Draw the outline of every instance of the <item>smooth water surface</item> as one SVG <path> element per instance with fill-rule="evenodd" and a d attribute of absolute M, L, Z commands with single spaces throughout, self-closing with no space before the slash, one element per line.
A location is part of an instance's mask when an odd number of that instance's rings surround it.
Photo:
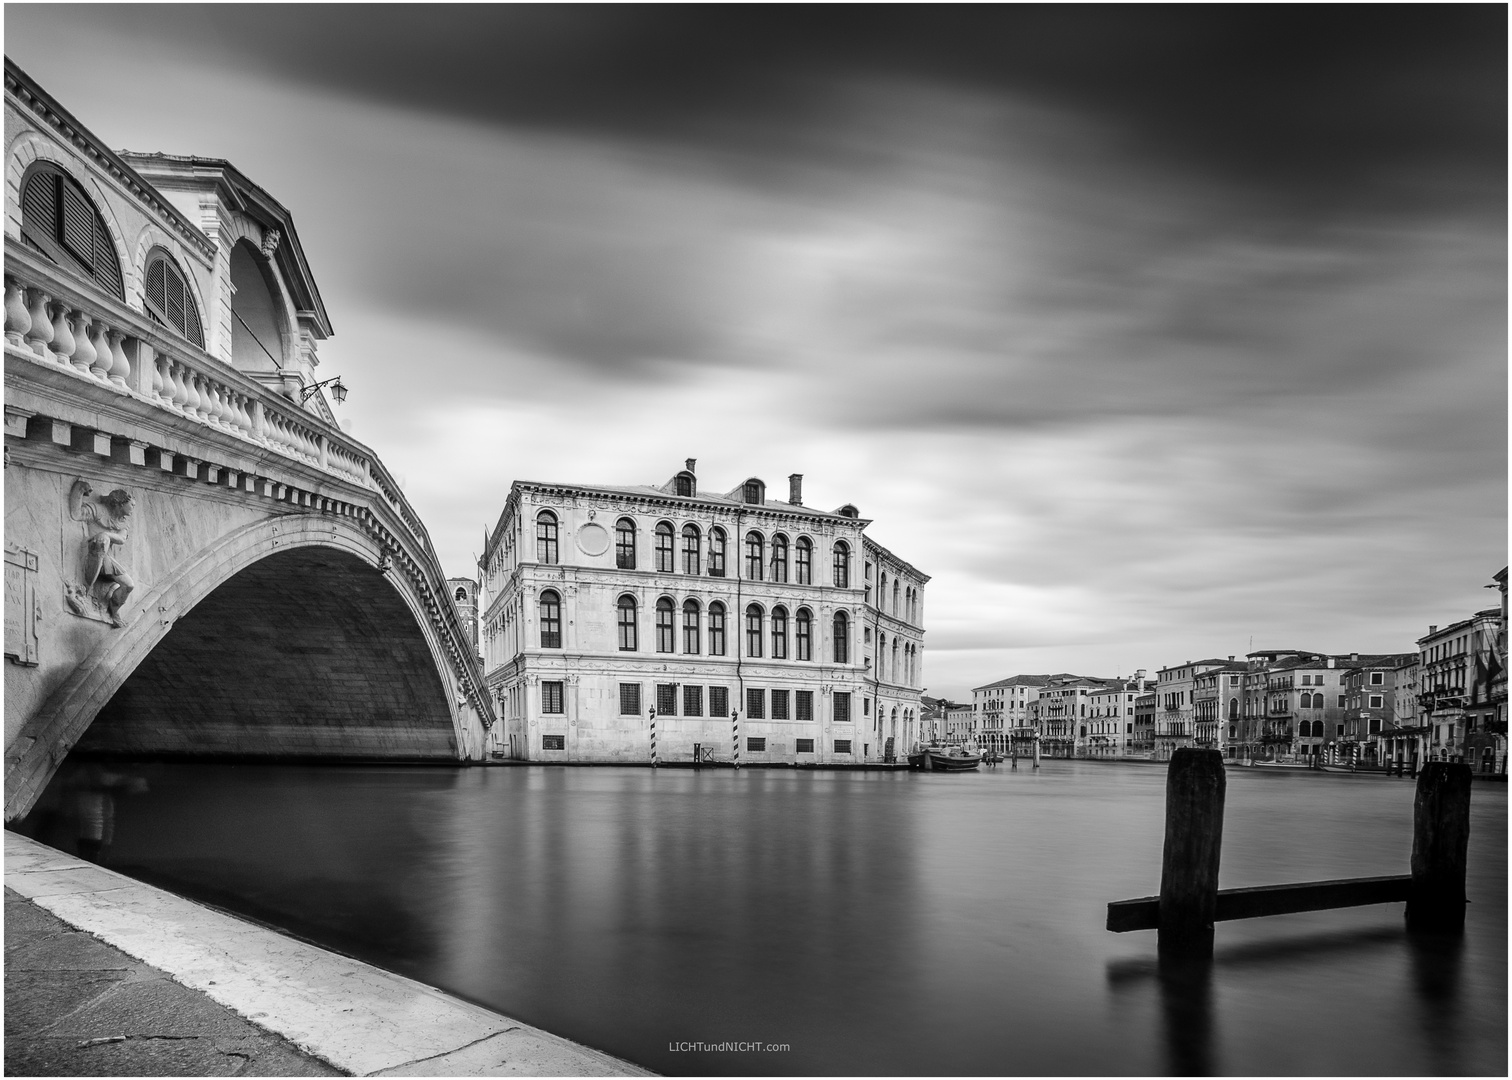
<path fill-rule="evenodd" d="M 1165 768 L 1151 765 L 1057 761 L 972 774 L 554 767 L 354 767 L 121 763 L 69 767 L 23 830 L 71 851 L 78 835 L 99 836 L 103 864 L 247 915 L 668 1074 L 1505 1074 L 1507 1070 L 1507 786 L 1477 782 L 1473 788 L 1469 919 L 1462 944 L 1420 944 L 1404 935 L 1399 903 L 1220 924 L 1212 971 L 1183 978 L 1156 971 L 1154 932 L 1106 933 L 1106 903 L 1158 891 Z M 1411 845 L 1412 780 L 1235 768 L 1229 771 L 1222 887 L 1407 872 Z M 784 1044 L 788 1050 L 703 1052 L 676 1047 L 694 1043 Z"/>

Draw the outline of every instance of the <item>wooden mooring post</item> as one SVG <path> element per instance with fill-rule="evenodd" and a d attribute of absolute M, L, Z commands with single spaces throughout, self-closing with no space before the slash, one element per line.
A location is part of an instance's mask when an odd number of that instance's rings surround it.
<path fill-rule="evenodd" d="M 1421 934 L 1461 934 L 1464 928 L 1471 768 L 1463 763 L 1428 762 L 1417 781 L 1414 811 L 1414 839 L 1410 874 L 1287 884 L 1224 890 L 1217 889 L 1226 781 L 1220 751 L 1185 748 L 1175 751 L 1168 772 L 1165 833 L 1160 895 L 1109 903 L 1106 926 L 1112 933 L 1156 928 L 1161 957 L 1212 957 L 1214 922 L 1379 903 L 1406 902 L 1407 930 Z"/>

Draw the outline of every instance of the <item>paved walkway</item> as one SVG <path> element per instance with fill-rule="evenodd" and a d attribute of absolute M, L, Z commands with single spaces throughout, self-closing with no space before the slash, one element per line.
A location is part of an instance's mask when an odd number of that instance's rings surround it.
<path fill-rule="evenodd" d="M 644 1070 L 442 993 L 430 987 L 299 941 L 141 883 L 7 831 L 5 835 L 6 932 L 5 1065 L 6 1075 L 226 1075 L 591 1076 L 648 1075 Z"/>

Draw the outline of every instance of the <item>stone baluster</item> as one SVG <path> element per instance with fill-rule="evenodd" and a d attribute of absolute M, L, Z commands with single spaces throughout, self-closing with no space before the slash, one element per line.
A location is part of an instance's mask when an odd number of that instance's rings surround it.
<path fill-rule="evenodd" d="M 74 354 L 76 347 L 74 336 L 69 324 L 67 306 L 61 302 L 54 304 L 52 352 L 58 363 L 67 365 Z"/>
<path fill-rule="evenodd" d="M 227 388 L 225 399 L 230 414 L 229 421 L 232 427 L 239 432 L 245 433 L 248 429 L 241 403 L 241 395 L 233 389 Z"/>
<path fill-rule="evenodd" d="M 173 380 L 173 404 L 178 411 L 191 415 L 189 408 L 189 391 L 187 385 L 187 371 L 183 365 L 177 361 L 173 361 L 168 369 L 172 372 Z"/>
<path fill-rule="evenodd" d="M 275 410 L 264 410 L 265 435 L 270 446 L 276 449 L 283 449 L 284 444 L 283 421 L 281 415 Z"/>
<path fill-rule="evenodd" d="M 91 370 L 96 354 L 94 347 L 88 336 L 88 317 L 83 311 L 75 310 L 68 315 L 70 328 L 75 342 L 75 348 L 70 361 L 75 370 L 86 375 L 92 374 Z"/>
<path fill-rule="evenodd" d="M 22 346 L 25 337 L 31 328 L 31 318 L 26 306 L 22 290 L 15 279 L 7 277 L 4 282 L 4 308 L 5 312 L 4 329 L 6 340 L 17 347 Z"/>
<path fill-rule="evenodd" d="M 49 296 L 43 291 L 34 288 L 29 290 L 29 313 L 32 325 L 25 338 L 35 354 L 44 359 L 49 357 L 49 346 L 53 339 L 54 334 L 51 320 L 48 315 Z"/>
<path fill-rule="evenodd" d="M 222 428 L 228 427 L 227 421 L 228 413 L 221 396 L 221 387 L 213 380 L 207 378 L 205 383 L 210 413 L 209 418 L 211 423 Z"/>
<path fill-rule="evenodd" d="M 131 364 L 126 354 L 124 346 L 125 336 L 122 332 L 115 330 L 110 330 L 107 336 L 111 355 L 111 365 L 109 371 L 109 378 L 111 382 L 123 388 L 127 387 L 131 372 Z"/>
<path fill-rule="evenodd" d="M 186 415 L 196 419 L 202 419 L 200 408 L 201 404 L 200 399 L 197 373 L 187 366 L 181 364 L 179 369 L 181 377 L 180 384 L 185 393 L 184 407 Z"/>
<path fill-rule="evenodd" d="M 91 373 L 102 381 L 108 382 L 114 360 L 106 333 L 108 327 L 96 320 L 88 324 L 88 334 L 90 342 L 95 351 L 95 359 L 91 366 Z"/>
<path fill-rule="evenodd" d="M 153 357 L 152 370 L 151 395 L 159 401 L 165 404 L 171 399 L 171 393 L 165 393 L 164 370 L 166 359 L 161 353 Z"/>

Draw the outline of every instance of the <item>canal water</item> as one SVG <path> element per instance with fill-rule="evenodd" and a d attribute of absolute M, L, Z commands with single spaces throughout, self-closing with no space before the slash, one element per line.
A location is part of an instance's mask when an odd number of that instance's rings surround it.
<path fill-rule="evenodd" d="M 1181 978 L 1156 970 L 1154 932 L 1106 933 L 1106 903 L 1157 891 L 1163 822 L 1163 766 L 1055 761 L 970 774 L 552 767 L 375 767 L 71 762 L 22 830 L 69 851 L 82 846 L 106 866 L 246 915 L 667 1074 L 1192 1074 L 1505 1075 L 1507 1068 L 1507 786 L 1478 782 L 1473 789 L 1468 922 L 1462 943 L 1420 943 L 1404 936 L 1400 904 L 1220 923 L 1211 971 Z M 1238 768 L 1229 770 L 1222 887 L 1407 872 L 1411 844 L 1412 780 Z"/>

